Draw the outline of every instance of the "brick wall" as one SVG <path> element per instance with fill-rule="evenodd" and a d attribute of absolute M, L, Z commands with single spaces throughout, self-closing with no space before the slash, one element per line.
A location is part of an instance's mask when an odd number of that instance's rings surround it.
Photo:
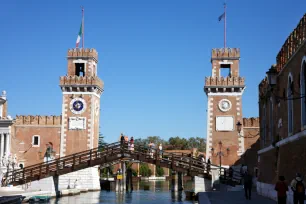
<path fill-rule="evenodd" d="M 26 166 L 32 165 L 38 163 L 43 162 L 43 158 L 47 147 L 46 146 L 47 143 L 52 142 L 54 151 L 59 155 L 60 147 L 60 125 L 53 125 L 59 122 L 54 122 L 53 118 L 57 118 L 57 116 L 34 116 L 37 118 L 42 118 L 42 120 L 36 120 L 36 122 L 29 120 L 32 117 L 26 116 L 19 116 L 16 120 L 11 129 L 12 133 L 11 138 L 11 149 L 12 153 L 17 155 L 18 162 L 22 163 Z M 40 139 L 39 146 L 32 146 L 32 140 L 34 135 L 38 135 Z M 50 122 L 53 121 L 53 124 Z"/>
<path fill-rule="evenodd" d="M 301 121 L 301 110 L 302 100 L 299 99 L 303 93 L 302 93 L 300 84 L 302 63 L 306 56 L 306 13 L 298 24 L 298 25 L 286 40 L 277 56 L 277 64 L 274 66 L 278 72 L 277 83 L 272 92 L 268 85 L 266 77 L 259 85 L 259 113 L 261 120 L 264 115 L 264 104 L 266 108 L 266 129 L 261 123 L 261 135 L 262 142 L 261 146 L 259 168 L 260 166 L 260 172 L 259 181 L 266 183 L 274 183 L 279 175 L 285 176 L 287 180 L 293 179 L 296 172 L 299 172 L 305 175 L 306 171 L 305 163 L 306 159 L 306 153 L 305 149 L 306 141 L 305 137 L 306 133 Z M 292 133 L 289 133 L 288 128 L 288 104 L 289 100 L 286 100 L 288 92 L 288 79 L 291 75 L 293 80 L 294 93 L 293 97 L 297 100 L 292 100 L 293 106 L 293 129 Z M 273 127 L 270 128 L 270 117 L 271 112 L 273 119 Z M 263 137 L 263 131 L 265 131 L 268 138 L 265 142 Z M 273 103 L 273 111 L 270 111 L 271 98 Z M 272 129 L 273 133 L 271 139 L 269 136 Z"/>

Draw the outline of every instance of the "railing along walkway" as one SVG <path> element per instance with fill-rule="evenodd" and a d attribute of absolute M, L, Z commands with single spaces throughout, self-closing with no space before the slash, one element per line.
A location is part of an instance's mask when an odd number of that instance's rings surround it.
<path fill-rule="evenodd" d="M 141 162 L 153 164 L 168 168 L 174 171 L 187 173 L 192 176 L 196 176 L 197 175 L 210 178 L 210 168 L 219 168 L 223 179 L 226 179 L 228 174 L 226 168 L 221 168 L 215 165 L 204 163 L 198 159 L 185 154 L 178 155 L 171 153 L 161 152 L 157 149 L 148 148 L 140 145 L 135 145 L 133 151 L 128 147 L 128 143 L 115 142 L 117 143 L 107 144 L 99 148 L 96 148 L 80 152 L 60 158 L 47 162 L 37 164 L 16 170 L 7 172 L 4 176 L 2 183 L 2 185 L 12 184 L 13 185 L 20 185 L 29 182 L 53 176 L 58 176 L 90 167 L 98 165 L 110 163 L 122 159 L 133 159 Z"/>

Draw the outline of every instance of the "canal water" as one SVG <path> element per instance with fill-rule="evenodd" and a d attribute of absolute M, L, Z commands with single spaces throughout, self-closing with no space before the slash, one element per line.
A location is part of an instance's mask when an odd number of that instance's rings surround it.
<path fill-rule="evenodd" d="M 58 200 L 52 200 L 51 203 L 64 204 L 96 204 L 100 203 L 104 204 L 108 203 L 129 204 L 162 204 L 166 203 L 181 204 L 185 204 L 198 203 L 194 201 L 190 201 L 186 200 L 184 192 L 171 192 L 170 183 L 169 181 L 139 181 L 133 183 L 134 191 L 132 192 L 120 193 L 113 191 L 100 191 L 83 193 L 79 195 L 59 198 Z M 145 186 L 149 186 L 149 190 L 144 190 Z M 191 185 L 185 182 L 184 187 Z"/>

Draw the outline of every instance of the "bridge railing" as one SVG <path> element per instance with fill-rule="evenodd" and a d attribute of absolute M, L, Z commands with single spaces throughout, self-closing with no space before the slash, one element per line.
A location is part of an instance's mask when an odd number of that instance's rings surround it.
<path fill-rule="evenodd" d="M 107 144 L 100 147 L 80 152 L 50 161 L 37 164 L 13 171 L 10 171 L 5 175 L 6 183 L 23 182 L 37 180 L 50 176 L 50 173 L 61 174 L 67 173 L 103 163 L 112 162 L 108 159 L 112 156 L 114 161 L 126 157 L 132 157 L 148 163 L 159 165 L 176 170 L 188 172 L 195 172 L 202 174 L 211 175 L 210 168 L 220 168 L 221 177 L 225 178 L 227 177 L 226 168 L 220 167 L 212 164 L 208 164 L 187 154 L 180 154 L 161 152 L 156 148 L 151 148 L 139 145 L 134 145 L 134 150 L 128 148 L 128 142 L 117 142 L 115 143 Z M 65 172 L 58 172 L 65 169 Z"/>
<path fill-rule="evenodd" d="M 25 168 L 7 172 L 4 176 L 6 180 L 5 182 L 8 183 L 20 180 L 20 179 L 25 180 L 28 178 L 39 177 L 43 174 L 49 174 L 50 172 L 65 168 L 66 167 L 73 167 L 81 164 L 88 161 L 97 159 L 110 153 L 121 153 L 118 151 L 121 147 L 120 143 L 119 142 L 104 145 L 102 151 L 98 148 L 93 149 L 80 152 L 50 161 L 37 164 L 26 167 Z"/>

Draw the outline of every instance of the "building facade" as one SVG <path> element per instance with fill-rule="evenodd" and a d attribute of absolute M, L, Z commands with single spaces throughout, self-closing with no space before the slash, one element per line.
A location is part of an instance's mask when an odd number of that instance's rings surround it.
<path fill-rule="evenodd" d="M 45 161 L 46 151 L 49 146 L 52 146 L 52 152 L 51 159 L 61 157 L 78 152 L 98 147 L 99 124 L 100 110 L 100 97 L 103 91 L 103 81 L 97 75 L 98 54 L 95 49 L 69 49 L 67 53 L 67 76 L 61 76 L 59 82 L 63 97 L 62 107 L 62 115 L 58 116 L 28 115 L 17 115 L 11 128 L 12 140 L 11 145 L 13 153 L 17 155 L 19 165 L 23 167 L 31 165 Z"/>
<path fill-rule="evenodd" d="M 11 150 L 10 151 L 11 143 L 11 127 L 13 123 L 13 119 L 8 114 L 7 110 L 8 104 L 7 100 L 6 91 L 2 91 L 2 95 L 0 97 L 0 181 L 1 181 L 4 174 L 11 166 L 8 167 L 8 160 L 9 156 L 12 156 L 11 159 L 14 159 L 15 157 L 10 154 Z M 16 166 L 15 164 L 12 165 Z"/>
<path fill-rule="evenodd" d="M 207 138 L 206 159 L 210 158 L 213 164 L 221 165 L 226 167 L 241 164 L 244 153 L 258 140 L 258 134 L 253 137 L 253 139 L 249 139 L 249 133 L 253 131 L 257 132 L 259 128 L 254 122 L 253 124 L 254 119 L 247 119 L 243 119 L 242 104 L 242 96 L 245 89 L 245 79 L 239 75 L 240 52 L 240 48 L 223 48 L 219 49 L 213 49 L 211 58 L 212 68 L 212 76 L 206 77 L 204 89 L 208 99 L 207 118 Z M 221 161 L 218 155 L 222 151 Z M 241 124 L 238 131 L 237 124 Z M 248 124 L 248 120 L 253 121 Z M 256 155 L 256 152 L 252 153 Z"/>
<path fill-rule="evenodd" d="M 274 185 L 279 176 L 285 176 L 286 180 L 290 182 L 294 178 L 296 173 L 301 173 L 305 178 L 306 174 L 306 120 L 306 81 L 306 13 L 300 21 L 297 26 L 292 32 L 286 40 L 276 58 L 276 64 L 272 65 L 266 77 L 259 83 L 259 98 L 260 134 L 261 139 L 260 148 L 258 152 L 259 172 L 259 184 L 257 187 L 260 194 L 276 199 L 276 191 L 274 191 Z M 289 199 L 292 203 L 291 192 L 289 192 Z"/>

